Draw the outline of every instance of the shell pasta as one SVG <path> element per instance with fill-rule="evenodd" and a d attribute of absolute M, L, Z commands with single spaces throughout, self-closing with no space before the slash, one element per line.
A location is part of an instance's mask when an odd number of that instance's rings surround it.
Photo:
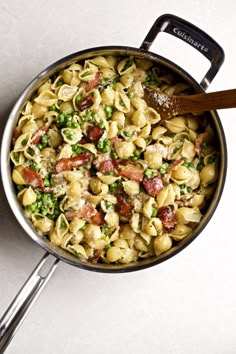
<path fill-rule="evenodd" d="M 92 262 L 125 264 L 149 257 L 156 257 L 169 250 L 177 243 L 186 237 L 190 237 L 195 227 L 199 224 L 214 191 L 217 175 L 219 156 L 216 146 L 214 131 L 205 115 L 197 116 L 191 114 L 176 116 L 162 123 L 160 114 L 146 104 L 143 98 L 143 86 L 151 86 L 169 95 L 190 93 L 190 87 L 185 83 L 179 82 L 174 75 L 152 61 L 131 57 L 105 56 L 97 56 L 82 62 L 72 64 L 54 75 L 40 86 L 30 99 L 25 103 L 14 131 L 10 156 L 12 164 L 12 179 L 15 185 L 17 197 L 26 215 L 31 221 L 38 233 L 47 238 L 54 244 L 82 259 Z"/>

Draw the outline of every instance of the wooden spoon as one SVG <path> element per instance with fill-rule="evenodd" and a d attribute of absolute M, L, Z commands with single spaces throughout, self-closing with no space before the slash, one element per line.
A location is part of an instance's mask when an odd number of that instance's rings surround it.
<path fill-rule="evenodd" d="M 236 89 L 208 93 L 196 94 L 192 95 L 174 96 L 169 96 L 156 89 L 149 87 L 144 87 L 144 98 L 148 105 L 156 110 L 161 116 L 161 120 L 164 120 L 174 116 L 186 113 L 194 112 L 207 111 L 211 110 L 220 109 L 232 108 L 236 107 Z"/>

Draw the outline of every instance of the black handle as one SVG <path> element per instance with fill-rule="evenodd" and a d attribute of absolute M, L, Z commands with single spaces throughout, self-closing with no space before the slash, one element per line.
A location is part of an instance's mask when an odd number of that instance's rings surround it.
<path fill-rule="evenodd" d="M 206 33 L 194 25 L 176 16 L 170 14 L 166 14 L 159 17 L 155 22 L 148 33 L 143 42 L 140 48 L 144 50 L 148 50 L 155 39 L 159 32 L 166 32 L 184 41 L 189 44 L 196 49 L 203 55 L 212 63 L 210 68 L 202 80 L 200 84 L 205 91 L 219 70 L 224 61 L 224 52 L 220 45 Z"/>

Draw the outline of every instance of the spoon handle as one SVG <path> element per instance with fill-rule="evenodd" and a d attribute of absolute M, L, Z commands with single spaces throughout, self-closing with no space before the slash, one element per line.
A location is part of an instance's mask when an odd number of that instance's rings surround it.
<path fill-rule="evenodd" d="M 190 112 L 196 112 L 208 110 L 224 109 L 228 108 L 232 108 L 236 107 L 236 89 L 232 89 L 230 90 L 220 91 L 208 93 L 198 94 L 186 96 L 175 96 L 178 114 Z"/>

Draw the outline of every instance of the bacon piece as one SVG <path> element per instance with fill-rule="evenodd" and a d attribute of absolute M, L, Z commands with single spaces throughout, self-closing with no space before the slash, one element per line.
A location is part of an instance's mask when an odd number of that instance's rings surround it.
<path fill-rule="evenodd" d="M 32 139 L 32 143 L 34 144 L 38 144 L 40 141 L 42 137 L 43 136 L 45 135 L 48 129 L 48 127 L 46 126 L 42 126 L 42 127 L 38 129 L 34 135 L 34 137 Z"/>
<path fill-rule="evenodd" d="M 88 138 L 92 141 L 96 143 L 98 142 L 102 135 L 103 135 L 104 131 L 103 129 L 97 126 L 95 126 L 89 131 L 88 136 Z"/>
<path fill-rule="evenodd" d="M 84 205 L 81 209 L 77 210 L 69 210 L 65 212 L 65 215 L 68 221 L 72 220 L 76 217 L 80 217 L 87 221 L 89 221 L 95 214 L 96 216 L 97 211 L 93 206 L 93 205 L 87 202 Z"/>
<path fill-rule="evenodd" d="M 155 197 L 163 188 L 163 183 L 161 177 L 158 175 L 151 178 L 144 178 L 143 183 L 144 188 L 146 189 L 147 193 L 153 197 Z"/>
<path fill-rule="evenodd" d="M 119 142 L 123 139 L 121 139 L 117 136 L 114 137 L 110 139 L 111 145 L 111 146 L 115 146 L 113 145 L 117 142 Z"/>
<path fill-rule="evenodd" d="M 59 173 L 63 171 L 72 170 L 70 169 L 75 168 L 83 166 L 89 163 L 90 161 L 91 156 L 90 153 L 83 153 L 79 155 L 72 158 L 63 158 L 58 161 L 55 166 L 56 173 Z"/>
<path fill-rule="evenodd" d="M 83 136 L 79 142 L 79 144 L 85 144 L 90 143 L 90 141 L 88 137 L 87 136 Z"/>
<path fill-rule="evenodd" d="M 104 161 L 100 164 L 99 171 L 102 173 L 111 172 L 115 171 L 116 168 L 113 162 L 114 161 L 110 159 L 105 161 Z"/>
<path fill-rule="evenodd" d="M 97 225 L 101 225 L 99 226 L 105 225 L 105 219 L 104 221 L 105 213 L 101 211 L 99 212 L 98 210 L 95 215 L 91 218 L 92 223 Z"/>
<path fill-rule="evenodd" d="M 34 170 L 30 168 L 26 167 L 22 170 L 22 174 L 23 178 L 27 184 L 28 184 L 33 188 L 38 188 L 43 189 L 44 187 L 44 186 L 43 180 L 40 174 Z"/>
<path fill-rule="evenodd" d="M 85 90 L 88 91 L 92 90 L 95 86 L 96 87 L 100 80 L 102 76 L 102 72 L 98 72 L 95 74 L 95 78 L 86 84 L 88 85 L 85 86 Z"/>
<path fill-rule="evenodd" d="M 173 206 L 171 205 L 167 205 L 169 206 L 164 206 L 158 209 L 158 218 L 162 221 L 163 227 L 165 232 L 170 232 L 174 230 L 176 225 L 175 215 L 173 211 Z"/>
<path fill-rule="evenodd" d="M 196 153 L 200 158 L 201 154 L 201 145 L 205 138 L 206 139 L 208 136 L 208 132 L 204 132 L 204 133 L 199 134 L 195 141 L 195 151 Z"/>
<path fill-rule="evenodd" d="M 94 256 L 89 258 L 89 260 L 93 263 L 97 263 L 99 260 L 102 254 L 103 250 L 104 249 L 98 249 L 97 251 L 96 249 Z"/>
<path fill-rule="evenodd" d="M 109 153 L 98 153 L 97 157 L 95 157 L 97 158 L 93 160 L 93 164 L 96 169 L 99 170 L 100 166 L 102 163 L 103 162 L 110 159 L 110 157 Z"/>
<path fill-rule="evenodd" d="M 80 217 L 81 217 L 86 220 L 90 219 L 91 218 L 96 215 L 97 211 L 93 205 L 87 202 L 80 210 Z"/>
<path fill-rule="evenodd" d="M 80 111 L 83 111 L 88 108 L 92 106 L 94 102 L 93 99 L 94 98 L 90 95 L 87 96 L 80 101 L 76 103 L 76 105 Z"/>
<path fill-rule="evenodd" d="M 13 133 L 13 144 L 19 136 L 20 135 L 19 128 L 17 127 L 15 127 Z"/>
<path fill-rule="evenodd" d="M 119 176 L 122 176 L 135 181 L 140 182 L 143 180 L 144 171 L 143 170 L 140 166 L 136 165 L 134 165 L 129 163 L 125 166 L 126 167 L 119 172 Z"/>
<path fill-rule="evenodd" d="M 117 212 L 122 216 L 126 217 L 130 217 L 132 213 L 132 206 L 120 195 L 116 195 L 117 200 L 117 204 L 116 209 L 117 207 Z"/>

